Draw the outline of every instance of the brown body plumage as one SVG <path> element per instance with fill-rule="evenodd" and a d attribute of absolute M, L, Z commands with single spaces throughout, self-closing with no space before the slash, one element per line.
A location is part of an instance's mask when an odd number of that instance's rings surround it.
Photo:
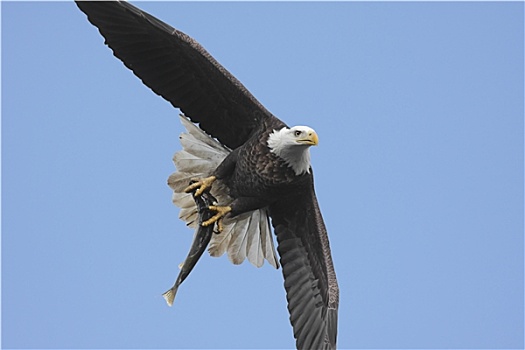
<path fill-rule="evenodd" d="M 269 135 L 273 130 L 285 127 L 282 123 L 275 123 L 271 126 L 267 126 L 253 136 L 244 144 L 231 152 L 214 174 L 226 183 L 233 198 L 251 198 L 254 202 L 258 201 L 257 207 L 263 207 L 271 204 L 278 200 L 294 194 L 304 186 L 308 176 L 307 174 L 298 175 L 280 158 L 269 150 L 267 142 Z M 235 204 L 242 206 L 243 201 L 237 200 L 233 207 L 232 214 L 243 212 L 249 209 L 242 207 L 235 209 Z"/>

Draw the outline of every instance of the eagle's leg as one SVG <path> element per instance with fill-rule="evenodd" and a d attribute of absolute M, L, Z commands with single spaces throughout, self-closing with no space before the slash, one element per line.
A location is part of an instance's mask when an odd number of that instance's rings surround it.
<path fill-rule="evenodd" d="M 216 212 L 218 213 L 206 221 L 202 222 L 202 226 L 206 227 L 207 226 L 211 225 L 217 222 L 217 229 L 219 233 L 223 231 L 222 219 L 226 214 L 232 211 L 232 208 L 229 206 L 209 206 L 208 209 Z"/>
<path fill-rule="evenodd" d="M 193 191 L 197 188 L 198 188 L 196 192 L 195 191 L 195 196 L 199 196 L 206 190 L 212 187 L 212 183 L 216 180 L 216 176 L 209 176 L 209 177 L 197 180 L 190 185 L 184 189 L 184 192 L 189 193 Z"/>
<path fill-rule="evenodd" d="M 217 179 L 224 180 L 231 176 L 235 168 L 236 163 L 238 156 L 238 147 L 226 156 L 226 157 L 213 172 L 210 176 L 205 178 L 199 179 L 192 179 L 192 181 L 197 181 L 189 185 L 184 191 L 188 194 L 197 188 L 199 189 L 195 192 L 195 196 L 199 196 L 206 190 L 210 188 L 213 182 Z"/>
<path fill-rule="evenodd" d="M 211 225 L 216 222 L 217 224 L 217 229 L 219 233 L 223 230 L 222 220 L 227 214 L 231 217 L 234 217 L 240 214 L 262 208 L 270 204 L 266 200 L 258 197 L 238 197 L 228 205 L 230 206 L 209 206 L 208 209 L 217 213 L 217 214 L 212 217 L 208 220 L 202 223 L 202 226 L 207 226 Z"/>

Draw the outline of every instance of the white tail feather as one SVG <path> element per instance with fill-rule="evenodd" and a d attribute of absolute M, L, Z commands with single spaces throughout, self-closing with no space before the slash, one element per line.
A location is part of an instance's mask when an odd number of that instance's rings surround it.
<path fill-rule="evenodd" d="M 218 235 L 212 235 L 212 237 L 209 244 L 208 249 L 209 254 L 214 257 L 219 257 L 223 255 L 227 250 L 231 240 L 232 234 L 233 228 L 234 230 L 234 225 L 226 225 L 223 229 L 222 233 Z"/>
<path fill-rule="evenodd" d="M 180 119 L 187 132 L 180 135 L 180 141 L 183 149 L 175 154 L 173 158 L 177 171 L 169 177 L 168 184 L 174 191 L 172 200 L 174 204 L 181 208 L 179 217 L 186 222 L 188 226 L 196 228 L 198 220 L 197 208 L 191 194 L 184 193 L 184 189 L 188 186 L 190 179 L 207 177 L 211 174 L 231 151 L 212 138 L 181 114 Z M 259 267 L 263 265 L 265 259 L 277 269 L 279 265 L 269 225 L 267 212 L 264 208 L 236 216 L 233 220 L 224 219 L 223 230 L 220 234 L 213 234 L 208 249 L 211 256 L 218 257 L 227 252 L 229 260 L 236 264 L 240 264 L 247 258 L 254 266 Z M 218 201 L 220 205 L 228 205 L 233 200 L 229 197 L 224 185 L 218 179 L 213 185 L 211 193 Z M 175 296 L 174 291 L 170 290 L 163 295 L 169 305 L 171 303 L 168 299 Z"/>
<path fill-rule="evenodd" d="M 261 248 L 261 239 L 257 239 L 260 237 L 260 211 L 254 211 L 251 218 L 250 224 L 247 231 L 248 240 L 247 245 L 246 254 L 249 260 L 253 262 L 258 268 L 264 263 L 263 252 Z"/>
<path fill-rule="evenodd" d="M 263 253 L 263 257 L 268 260 L 271 265 L 276 267 L 280 265 L 279 264 L 275 252 L 272 236 L 268 235 L 261 234 L 261 244 Z M 269 218 L 266 214 L 262 216 L 260 221 L 261 225 L 260 231 L 265 232 L 270 231 L 270 227 Z"/>
<path fill-rule="evenodd" d="M 232 235 L 231 242 L 228 248 L 228 255 L 230 259 L 233 264 L 241 264 L 246 257 L 246 250 L 248 231 L 247 231 L 250 223 L 250 219 L 246 220 L 245 216 L 250 213 L 246 213 L 239 215 L 241 220 L 237 222 L 237 229 L 232 231 Z"/>

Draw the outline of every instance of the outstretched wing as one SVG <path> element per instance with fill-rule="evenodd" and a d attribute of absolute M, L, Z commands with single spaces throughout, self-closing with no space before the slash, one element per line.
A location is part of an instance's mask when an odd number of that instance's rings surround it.
<path fill-rule="evenodd" d="M 327 234 L 314 191 L 312 175 L 306 188 L 270 207 L 272 221 L 279 244 L 278 249 L 284 277 L 290 317 L 298 349 L 335 349 L 337 334 L 337 318 L 339 299 L 339 291 L 331 256 L 330 248 Z"/>
<path fill-rule="evenodd" d="M 114 54 L 118 58 L 142 80 L 144 84 L 178 108 L 194 122 L 198 122 L 202 129 L 233 150 L 245 142 L 263 118 L 276 118 L 262 106 L 244 86 L 212 57 L 206 50 L 193 39 L 147 13 L 124 1 L 77 1 L 77 6 L 87 15 L 90 22 L 97 27 Z"/>

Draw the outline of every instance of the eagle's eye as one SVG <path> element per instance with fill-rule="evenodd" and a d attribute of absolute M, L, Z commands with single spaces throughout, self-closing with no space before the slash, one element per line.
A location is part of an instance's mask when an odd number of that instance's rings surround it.
<path fill-rule="evenodd" d="M 298 130 L 297 129 L 294 133 L 294 134 L 296 137 L 300 136 L 302 132 Z"/>

